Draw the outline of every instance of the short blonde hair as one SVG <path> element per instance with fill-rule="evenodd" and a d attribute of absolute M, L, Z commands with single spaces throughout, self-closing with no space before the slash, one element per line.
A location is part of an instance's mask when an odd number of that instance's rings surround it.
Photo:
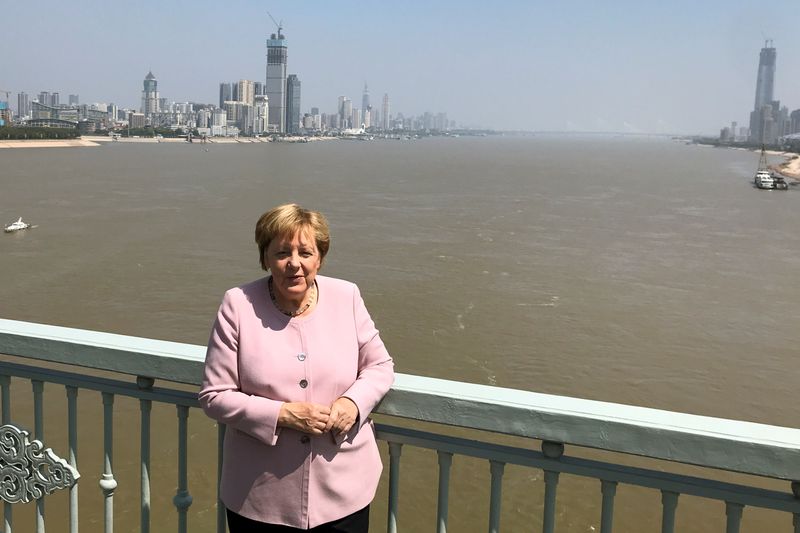
<path fill-rule="evenodd" d="M 275 239 L 294 235 L 299 232 L 309 231 L 315 242 L 320 255 L 320 260 L 323 261 L 330 247 L 330 233 L 328 223 L 325 217 L 319 212 L 306 209 L 296 204 L 285 204 L 276 207 L 264 213 L 257 222 L 255 230 L 255 240 L 259 250 L 259 260 L 263 269 L 268 271 L 268 266 L 264 258 L 264 254 L 270 243 Z"/>

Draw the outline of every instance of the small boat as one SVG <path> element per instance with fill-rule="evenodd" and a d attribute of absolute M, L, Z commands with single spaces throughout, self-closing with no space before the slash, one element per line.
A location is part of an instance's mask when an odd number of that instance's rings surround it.
<path fill-rule="evenodd" d="M 9 233 L 21 230 L 30 228 L 31 224 L 23 222 L 21 216 L 17 221 L 7 225 L 4 228 L 4 232 Z"/>
<path fill-rule="evenodd" d="M 762 146 L 758 168 L 757 169 L 753 180 L 754 186 L 760 189 L 769 189 L 786 190 L 788 189 L 788 185 L 783 177 L 775 174 L 770 171 L 766 158 L 766 151 L 764 146 Z"/>
<path fill-rule="evenodd" d="M 779 190 L 788 190 L 788 184 L 783 176 L 777 175 L 773 175 L 773 185 L 774 189 Z"/>
<path fill-rule="evenodd" d="M 774 189 L 774 180 L 772 174 L 768 171 L 760 171 L 762 170 L 756 172 L 754 179 L 754 183 L 757 188 L 764 189 Z"/>

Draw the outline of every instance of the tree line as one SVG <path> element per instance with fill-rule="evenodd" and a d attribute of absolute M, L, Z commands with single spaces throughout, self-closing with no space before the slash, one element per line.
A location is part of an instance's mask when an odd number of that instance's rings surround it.
<path fill-rule="evenodd" d="M 0 128 L 0 140 L 41 139 L 74 139 L 79 137 L 78 131 L 73 128 L 56 128 L 34 127 L 18 127 L 4 126 Z"/>

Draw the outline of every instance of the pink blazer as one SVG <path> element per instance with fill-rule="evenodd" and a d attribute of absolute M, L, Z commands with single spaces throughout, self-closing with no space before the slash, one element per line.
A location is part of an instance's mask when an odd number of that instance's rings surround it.
<path fill-rule="evenodd" d="M 253 520 L 299 528 L 310 528 L 346 516 L 368 505 L 374 496 L 382 468 L 370 413 L 393 384 L 393 363 L 354 283 L 317 275 L 318 301 L 314 312 L 306 318 L 291 318 L 279 312 L 270 301 L 266 277 L 225 292 L 208 344 L 202 388 L 198 399 L 207 416 L 226 425 L 220 497 L 228 509 Z M 342 443 L 336 443 L 330 434 L 311 436 L 276 425 L 282 402 L 305 401 L 329 405 L 342 395 L 352 399 L 359 409 L 359 419 Z"/>

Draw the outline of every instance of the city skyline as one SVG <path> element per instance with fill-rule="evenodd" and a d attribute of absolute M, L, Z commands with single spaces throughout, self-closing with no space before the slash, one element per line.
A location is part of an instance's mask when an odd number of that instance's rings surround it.
<path fill-rule="evenodd" d="M 229 33 L 214 22 L 221 18 L 209 2 L 165 4 L 139 0 L 121 8 L 94 1 L 82 2 L 79 7 L 52 0 L 43 0 L 40 21 L 93 29 L 89 32 L 74 31 L 56 47 L 31 42 L 5 51 L 0 62 L 0 90 L 10 91 L 12 108 L 18 91 L 33 97 L 42 91 L 79 94 L 82 103 L 112 102 L 120 107 L 139 108 L 142 77 L 151 70 L 158 79 L 160 96 L 179 102 L 217 103 L 220 81 L 244 79 L 264 81 L 267 38 L 278 30 L 267 14 L 267 9 L 281 22 L 288 44 L 288 71 L 302 79 L 302 114 L 314 107 L 333 113 L 340 94 L 359 102 L 366 80 L 376 108 L 385 92 L 391 95 L 392 113 L 418 114 L 443 111 L 465 126 L 512 130 L 589 131 L 619 131 L 665 133 L 709 133 L 733 119 L 747 125 L 746 110 L 752 109 L 754 57 L 767 36 L 780 51 L 774 92 L 791 110 L 800 107 L 800 44 L 793 36 L 799 17 L 788 0 L 771 4 L 769 18 L 755 1 L 720 2 L 713 0 L 700 6 L 681 1 L 665 6 L 645 6 L 626 1 L 599 7 L 583 1 L 559 5 L 513 2 L 491 7 L 474 2 L 364 6 L 350 1 L 333 6 L 236 0 L 224 6 L 252 24 L 249 30 Z M 23 24 L 10 26 L 6 42 L 21 43 L 30 40 Z M 24 8 L 21 2 L 11 0 L 5 14 Z"/>

